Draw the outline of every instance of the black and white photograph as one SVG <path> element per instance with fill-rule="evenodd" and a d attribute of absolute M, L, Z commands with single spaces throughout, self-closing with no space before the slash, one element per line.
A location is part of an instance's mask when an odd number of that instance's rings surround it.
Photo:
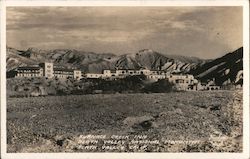
<path fill-rule="evenodd" d="M 243 89 L 246 82 L 243 74 L 244 56 L 250 53 L 244 48 L 243 13 L 243 6 L 140 6 L 6 6 L 6 58 L 6 153 L 153 153 L 243 153 Z"/>

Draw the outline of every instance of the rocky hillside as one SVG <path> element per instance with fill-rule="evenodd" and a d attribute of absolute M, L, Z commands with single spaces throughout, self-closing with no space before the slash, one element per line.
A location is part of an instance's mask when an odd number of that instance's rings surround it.
<path fill-rule="evenodd" d="M 220 85 L 224 85 L 233 83 L 242 84 L 243 82 L 243 47 L 242 47 L 238 49 L 221 57 L 206 63 L 204 65 L 200 66 L 199 66 L 195 69 L 191 70 L 190 73 L 194 75 L 194 76 L 202 81 L 207 82 L 205 81 L 215 79 L 216 84 Z"/>
<path fill-rule="evenodd" d="M 25 51 L 16 50 L 8 47 L 7 50 L 7 70 L 11 70 L 21 65 L 26 65 L 41 62 L 47 61 L 51 61 L 57 64 L 81 69 L 86 72 L 101 73 L 103 69 L 113 69 L 117 68 L 126 69 L 136 69 L 143 68 L 154 69 L 158 69 L 165 70 L 173 72 L 187 72 L 196 67 L 205 63 L 205 61 L 198 58 L 193 57 L 189 57 L 169 55 L 164 55 L 149 49 L 145 49 L 133 54 L 126 54 L 118 56 L 110 53 L 103 53 L 99 54 L 91 52 L 87 52 L 81 51 L 64 49 L 50 50 L 42 50 L 31 48 Z"/>
<path fill-rule="evenodd" d="M 11 48 L 8 47 L 7 50 L 6 59 L 7 71 L 9 71 L 16 68 L 16 67 L 28 65 L 37 64 L 38 62 L 38 61 L 33 59 L 27 58 L 21 55 L 24 52 Z"/>

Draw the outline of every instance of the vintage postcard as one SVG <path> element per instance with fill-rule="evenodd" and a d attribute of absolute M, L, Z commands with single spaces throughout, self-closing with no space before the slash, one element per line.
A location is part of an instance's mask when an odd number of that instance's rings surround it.
<path fill-rule="evenodd" d="M 6 1 L 1 3 L 1 144 L 2 158 L 32 158 L 42 156 L 49 158 L 156 158 L 221 158 L 248 158 L 249 148 L 249 18 L 249 1 L 179 1 L 175 2 L 171 1 L 102 1 L 61 2 L 50 1 L 46 2 L 24 1 L 20 2 Z"/>

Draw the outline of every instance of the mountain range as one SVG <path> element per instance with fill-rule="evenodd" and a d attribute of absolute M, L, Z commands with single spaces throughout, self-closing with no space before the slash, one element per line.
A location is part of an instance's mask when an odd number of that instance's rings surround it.
<path fill-rule="evenodd" d="M 196 57 L 191 57 L 172 55 L 168 55 L 157 52 L 149 49 L 145 49 L 141 50 L 136 53 L 129 54 L 117 55 L 110 53 L 99 53 L 80 51 L 72 49 L 66 49 L 44 50 L 39 49 L 35 48 L 30 48 L 26 50 L 18 50 L 7 46 L 7 71 L 11 71 L 20 66 L 30 65 L 34 65 L 46 61 L 50 61 L 57 65 L 61 65 L 66 67 L 80 69 L 85 72 L 97 73 L 101 73 L 103 69 L 135 69 L 146 68 L 152 70 L 162 70 L 167 71 L 173 73 L 189 73 L 194 75 L 198 79 L 205 82 L 208 80 L 214 79 L 216 83 L 220 85 L 224 84 L 235 83 L 242 81 L 243 67 L 243 47 L 240 48 L 234 51 L 216 59 L 208 60 L 201 59 Z"/>

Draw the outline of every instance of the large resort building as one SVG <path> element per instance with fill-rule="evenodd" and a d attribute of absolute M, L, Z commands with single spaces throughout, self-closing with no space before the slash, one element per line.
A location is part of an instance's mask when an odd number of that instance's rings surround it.
<path fill-rule="evenodd" d="M 38 65 L 19 67 L 18 67 L 16 71 L 17 71 L 16 77 L 40 77 L 53 78 L 53 77 L 62 79 L 73 78 L 79 80 L 82 78 L 81 71 L 82 70 L 77 70 L 65 68 L 60 66 L 56 66 L 52 63 L 46 62 Z"/>
<path fill-rule="evenodd" d="M 17 68 L 16 72 L 17 71 L 16 77 L 42 77 L 43 75 L 43 69 L 38 66 L 24 66 L 26 67 L 21 67 Z"/>
<path fill-rule="evenodd" d="M 202 86 L 200 85 L 198 80 L 193 77 L 195 76 L 188 74 L 172 74 L 168 72 L 157 70 L 139 69 L 141 70 L 125 69 L 118 69 L 116 70 L 104 70 L 102 74 L 92 73 L 88 73 L 86 74 L 86 78 L 90 78 L 95 79 L 93 78 L 111 79 L 124 78 L 128 76 L 139 75 L 145 75 L 148 80 L 153 81 L 157 81 L 161 79 L 165 79 L 174 84 L 176 89 L 179 90 L 201 90 L 202 88 Z"/>
<path fill-rule="evenodd" d="M 140 75 L 145 75 L 148 81 L 156 82 L 161 79 L 165 79 L 174 84 L 175 88 L 178 90 L 216 90 L 221 88 L 215 85 L 213 81 L 207 83 L 202 85 L 197 79 L 195 79 L 193 75 L 187 74 L 173 74 L 161 70 L 157 70 L 139 69 L 140 70 L 132 69 L 127 69 L 103 70 L 103 73 L 82 73 L 81 70 L 71 69 L 60 66 L 55 65 L 50 62 L 46 62 L 38 65 L 19 67 L 15 70 L 17 71 L 16 77 L 45 77 L 49 79 L 54 78 L 64 79 L 71 78 L 78 80 L 83 78 L 92 79 L 101 79 L 112 80 L 122 78 L 129 76 Z"/>

